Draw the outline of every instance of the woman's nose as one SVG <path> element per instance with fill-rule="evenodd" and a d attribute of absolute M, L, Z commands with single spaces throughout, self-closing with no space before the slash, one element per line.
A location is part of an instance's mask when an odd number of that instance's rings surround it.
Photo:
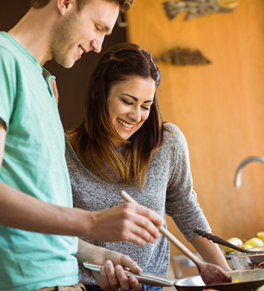
<path fill-rule="evenodd" d="M 137 108 L 133 108 L 133 109 L 130 113 L 129 117 L 134 121 L 132 122 L 140 122 L 141 120 L 141 112 L 140 107 L 135 107 Z"/>

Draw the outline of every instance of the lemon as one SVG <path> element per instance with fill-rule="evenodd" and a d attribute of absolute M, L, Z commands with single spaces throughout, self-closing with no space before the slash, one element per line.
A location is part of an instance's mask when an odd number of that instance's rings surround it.
<path fill-rule="evenodd" d="M 262 286 L 256 289 L 256 291 L 264 291 L 264 285 L 262 285 Z"/>
<path fill-rule="evenodd" d="M 264 244 L 264 232 L 257 232 L 256 237 L 262 240 Z"/>
<path fill-rule="evenodd" d="M 260 238 L 254 237 L 250 239 L 245 242 L 244 242 L 243 246 L 248 245 L 252 247 L 252 248 L 259 247 L 263 246 L 264 245 L 263 241 Z"/>
<path fill-rule="evenodd" d="M 245 249 L 249 249 L 253 247 L 249 245 L 242 245 L 241 248 Z"/>
<path fill-rule="evenodd" d="M 231 237 L 233 238 L 229 238 L 227 241 L 232 244 L 236 246 L 242 246 L 243 244 L 242 240 L 236 237 Z M 225 252 L 225 254 L 229 254 L 229 253 L 234 251 L 235 250 L 229 247 L 224 246 L 223 248 Z"/>

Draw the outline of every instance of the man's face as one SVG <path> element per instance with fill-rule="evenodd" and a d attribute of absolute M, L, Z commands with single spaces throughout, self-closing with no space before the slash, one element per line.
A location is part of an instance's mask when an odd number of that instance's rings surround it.
<path fill-rule="evenodd" d="M 100 52 L 105 35 L 109 35 L 111 33 L 117 19 L 119 11 L 119 6 L 115 3 L 102 0 L 89 0 L 87 4 L 84 4 L 81 11 L 77 11 L 76 7 L 68 11 L 54 27 L 52 32 L 50 46 L 51 53 L 54 60 L 65 68 L 71 68 L 77 60 L 81 58 L 82 54 L 93 50 L 98 53 Z"/>

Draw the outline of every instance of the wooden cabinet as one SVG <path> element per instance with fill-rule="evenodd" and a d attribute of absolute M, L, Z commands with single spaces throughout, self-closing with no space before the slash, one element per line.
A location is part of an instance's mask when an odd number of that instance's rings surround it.
<path fill-rule="evenodd" d="M 243 159 L 252 155 L 264 155 L 264 0 L 241 0 L 237 9 L 231 13 L 223 14 L 214 14 L 197 18 L 189 21 L 184 21 L 185 13 L 179 14 L 174 20 L 168 20 L 163 9 L 162 0 L 136 0 L 134 7 L 126 14 L 128 23 L 127 31 L 129 41 L 134 42 L 146 48 L 155 56 L 177 46 L 198 49 L 213 62 L 209 65 L 175 66 L 159 62 L 157 64 L 161 71 L 161 85 L 158 92 L 165 120 L 175 123 L 185 134 L 189 146 L 191 166 L 194 182 L 194 188 L 197 193 L 199 202 L 211 225 L 213 233 L 226 238 L 236 236 L 242 239 L 247 239 L 255 235 L 257 231 L 264 231 L 263 215 L 264 211 L 264 166 L 256 161 L 249 164 L 243 169 L 242 184 L 240 189 L 234 188 L 233 184 L 236 168 Z M 169 228 L 181 241 L 186 242 L 169 218 Z M 179 252 L 172 246 L 172 254 Z"/>

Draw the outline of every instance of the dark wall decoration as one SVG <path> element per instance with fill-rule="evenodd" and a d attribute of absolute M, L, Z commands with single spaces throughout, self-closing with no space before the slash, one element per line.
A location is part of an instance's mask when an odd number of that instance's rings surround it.
<path fill-rule="evenodd" d="M 209 64 L 212 62 L 207 58 L 198 50 L 192 50 L 188 48 L 186 48 L 176 47 L 162 54 L 158 57 L 153 58 L 156 62 L 161 61 L 166 63 L 170 63 L 174 65 L 192 65 Z"/>
<path fill-rule="evenodd" d="M 177 1 L 163 2 L 163 6 L 166 13 L 167 17 L 171 20 L 179 14 L 183 12 L 188 12 L 184 20 L 189 20 L 200 16 L 209 15 L 213 13 L 225 13 L 232 12 L 239 4 L 238 0 L 181 0 Z"/>

